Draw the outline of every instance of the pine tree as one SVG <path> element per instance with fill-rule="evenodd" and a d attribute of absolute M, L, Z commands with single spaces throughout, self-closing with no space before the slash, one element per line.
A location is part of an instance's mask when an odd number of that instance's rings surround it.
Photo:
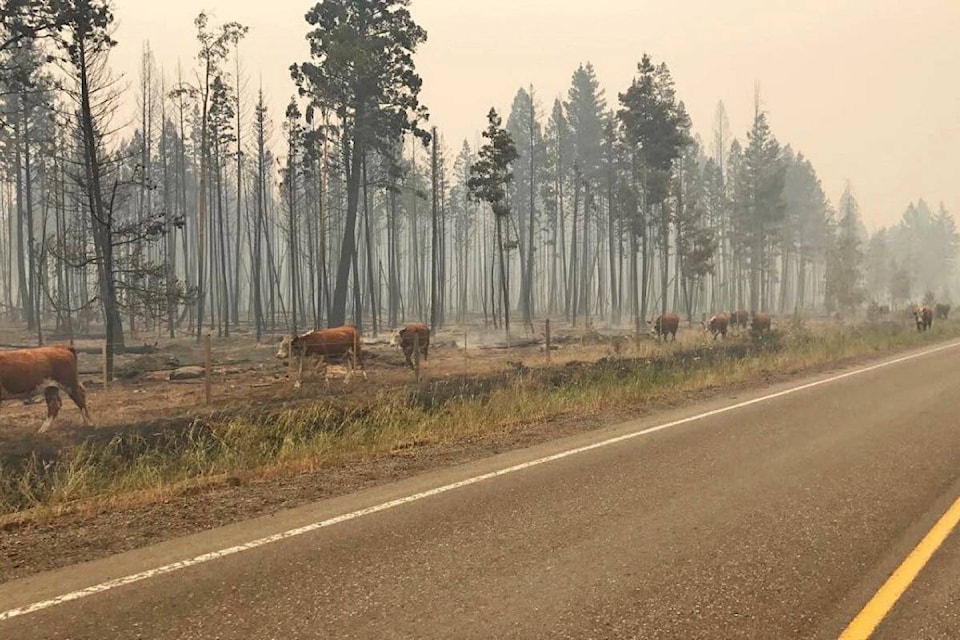
<path fill-rule="evenodd" d="M 848 185 L 841 198 L 839 206 L 839 217 L 835 239 L 832 244 L 828 258 L 825 289 L 827 312 L 839 311 L 844 314 L 851 313 L 864 299 L 862 266 L 863 262 L 862 241 L 862 222 L 860 218 L 859 206 Z"/>
<path fill-rule="evenodd" d="M 471 176 L 468 182 L 468 187 L 473 197 L 486 203 L 491 207 L 496 223 L 496 239 L 498 252 L 502 307 L 505 331 L 509 337 L 510 325 L 509 318 L 510 306 L 503 236 L 503 226 L 511 212 L 506 190 L 513 177 L 511 165 L 519 157 L 512 136 L 502 126 L 502 120 L 492 107 L 488 114 L 488 126 L 482 136 L 488 141 L 480 148 L 476 162 L 471 167 Z"/>
<path fill-rule="evenodd" d="M 418 98 L 422 82 L 415 69 L 413 56 L 419 46 L 426 41 L 426 33 L 413 19 L 409 11 L 409 0 L 325 0 L 315 5 L 305 17 L 313 29 L 307 35 L 313 60 L 291 67 L 292 75 L 302 94 L 309 98 L 313 108 L 336 115 L 339 121 L 340 148 L 347 189 L 347 205 L 331 310 L 330 325 L 342 324 L 346 318 L 347 290 L 357 251 L 356 234 L 363 161 L 369 150 L 387 154 L 407 132 L 427 142 L 430 135 L 419 126 L 427 115 Z"/>
<path fill-rule="evenodd" d="M 742 184 L 738 209 L 744 218 L 742 226 L 746 236 L 750 268 L 750 311 L 754 313 L 768 309 L 770 304 L 770 273 L 772 269 L 773 251 L 784 210 L 782 197 L 785 175 L 780 146 L 770 129 L 765 112 L 760 109 L 758 96 L 753 125 L 748 135 L 748 145 L 744 153 Z"/>
<path fill-rule="evenodd" d="M 638 75 L 626 92 L 620 94 L 621 108 L 618 115 L 623 125 L 625 144 L 630 154 L 634 181 L 640 195 L 640 219 L 636 224 L 637 231 L 641 234 L 643 271 L 641 278 L 640 317 L 646 315 L 648 266 L 649 259 L 648 226 L 657 229 L 661 255 L 661 313 L 666 315 L 669 271 L 669 239 L 671 219 L 670 208 L 667 202 L 675 161 L 679 158 L 681 149 L 688 142 L 684 123 L 685 115 L 675 96 L 672 78 L 665 64 L 654 65 L 650 56 L 645 54 L 638 66 Z M 653 212 L 660 214 L 654 217 Z"/>

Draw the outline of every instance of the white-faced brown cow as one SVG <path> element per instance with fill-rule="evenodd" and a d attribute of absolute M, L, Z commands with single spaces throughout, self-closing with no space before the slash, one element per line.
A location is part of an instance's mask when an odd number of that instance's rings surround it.
<path fill-rule="evenodd" d="M 915 307 L 914 312 L 914 317 L 918 333 L 929 330 L 932 326 L 934 317 L 934 311 L 928 306 L 924 305 Z"/>
<path fill-rule="evenodd" d="M 4 396 L 33 396 L 42 390 L 47 404 L 47 415 L 38 432 L 43 433 L 51 426 L 61 407 L 60 390 L 66 392 L 80 410 L 84 425 L 88 427 L 92 426 L 86 406 L 85 391 L 78 378 L 77 356 L 74 348 L 67 346 L 50 346 L 37 348 L 0 351 L 0 399 Z"/>
<path fill-rule="evenodd" d="M 721 312 L 713 316 L 708 320 L 702 322 L 703 327 L 712 334 L 714 341 L 719 335 L 726 339 L 728 328 L 729 320 L 726 314 Z"/>
<path fill-rule="evenodd" d="M 669 313 L 659 316 L 654 321 L 648 321 L 652 326 L 651 333 L 664 340 L 669 333 L 674 342 L 676 339 L 676 334 L 679 327 L 680 317 L 674 313 Z"/>
<path fill-rule="evenodd" d="M 762 337 L 765 333 L 769 333 L 771 330 L 771 319 L 768 313 L 762 312 L 753 314 L 751 324 L 751 331 L 755 336 Z"/>
<path fill-rule="evenodd" d="M 423 323 L 409 323 L 394 334 L 391 344 L 395 346 L 400 346 L 403 352 L 407 366 L 414 368 L 413 356 L 416 349 L 419 349 L 419 353 L 423 360 L 427 360 L 430 337 L 430 327 Z"/>
<path fill-rule="evenodd" d="M 318 359 L 318 365 L 326 365 L 332 361 L 349 361 L 351 368 L 344 381 L 350 380 L 353 365 L 359 368 L 363 376 L 367 377 L 362 365 L 361 344 L 359 330 L 353 325 L 345 325 L 340 327 L 315 330 L 296 336 L 286 336 L 282 339 L 276 357 L 283 360 L 293 357 L 299 358 L 298 378 L 295 384 L 296 389 L 302 386 L 303 358 L 314 357 Z"/>

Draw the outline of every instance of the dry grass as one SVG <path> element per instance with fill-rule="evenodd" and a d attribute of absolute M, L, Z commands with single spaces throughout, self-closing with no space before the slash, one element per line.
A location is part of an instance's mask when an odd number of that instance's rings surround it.
<path fill-rule="evenodd" d="M 547 366 L 540 355 L 534 367 L 517 365 L 510 371 L 440 380 L 406 387 L 405 394 L 390 388 L 377 395 L 330 396 L 289 408 L 243 409 L 218 418 L 199 418 L 181 428 L 151 433 L 120 433 L 107 441 L 90 439 L 47 460 L 35 455 L 0 467 L 0 512 L 6 519 L 50 516 L 64 511 L 110 508 L 145 504 L 172 495 L 219 485 L 272 479 L 390 453 L 414 452 L 424 445 L 455 443 L 514 429 L 519 425 L 591 415 L 611 408 L 630 409 L 700 391 L 762 378 L 767 372 L 795 372 L 869 355 L 888 353 L 960 335 L 960 325 L 940 324 L 931 333 L 920 335 L 893 323 L 848 327 L 824 326 L 813 330 L 800 324 L 782 329 L 760 342 L 746 338 L 713 344 L 696 334 L 673 346 L 644 342 L 589 364 L 568 359 Z"/>

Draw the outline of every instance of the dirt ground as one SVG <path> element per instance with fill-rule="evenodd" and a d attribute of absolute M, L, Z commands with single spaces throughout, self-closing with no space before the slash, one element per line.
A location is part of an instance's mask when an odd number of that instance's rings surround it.
<path fill-rule="evenodd" d="M 415 375 L 405 364 L 401 350 L 389 344 L 390 334 L 365 338 L 363 347 L 365 378 L 355 375 L 348 381 L 337 377 L 325 383 L 321 373 L 306 366 L 303 388 L 293 389 L 296 370 L 275 357 L 280 336 L 267 336 L 259 345 L 247 331 L 239 330 L 227 338 L 212 337 L 212 404 L 206 406 L 204 380 L 169 381 L 170 372 L 179 366 L 204 365 L 204 350 L 194 337 L 127 339 L 128 346 L 156 345 L 155 353 L 119 355 L 114 366 L 118 378 L 103 388 L 102 357 L 98 352 L 103 340 L 77 339 L 75 343 L 90 414 L 96 425 L 92 432 L 84 429 L 76 406 L 67 397 L 52 429 L 43 435 L 36 432 L 47 412 L 41 395 L 32 399 L 5 398 L 0 406 L 0 462 L 19 459 L 34 452 L 46 459 L 62 447 L 73 446 L 90 437 L 108 439 L 120 431 L 160 429 L 230 410 L 288 406 L 332 395 L 369 395 L 371 388 L 381 391 L 415 385 Z M 438 331 L 431 341 L 428 359 L 421 366 L 421 383 L 458 376 L 479 376 L 526 366 L 539 366 L 547 363 L 542 323 L 537 334 L 515 332 L 508 347 L 503 333 L 472 326 Z M 663 348 L 646 333 L 637 340 L 627 331 L 584 329 L 560 326 L 552 331 L 550 361 L 557 364 L 575 361 L 590 362 L 618 353 L 626 355 L 648 354 Z M 0 328 L 0 345 L 31 345 L 31 336 L 22 330 Z M 680 344 L 710 339 L 696 326 L 681 331 Z M 62 340 L 48 340 L 48 344 L 66 343 Z"/>
<path fill-rule="evenodd" d="M 292 478 L 200 490 L 153 505 L 105 513 L 77 513 L 49 521 L 0 524 L 0 582 L 148 545 L 156 542 L 407 477 L 431 468 L 456 464 L 597 427 L 621 419 L 731 391 L 729 387 L 673 398 L 661 407 L 651 406 L 622 408 L 574 420 L 528 425 L 457 444 L 434 444 L 396 452 L 347 466 L 334 466 Z M 35 434 L 46 409 L 42 402 L 24 406 L 21 401 L 7 399 L 0 413 L 0 460 L 18 458 L 33 452 L 46 456 L 91 437 L 104 439 L 127 429 L 156 429 L 241 406 L 280 406 L 307 402 L 327 394 L 369 394 L 371 389 L 414 386 L 413 373 L 405 366 L 400 351 L 383 340 L 370 340 L 364 345 L 367 379 L 356 377 L 349 382 L 309 380 L 299 391 L 293 389 L 288 368 L 274 357 L 279 337 L 257 345 L 247 334 L 213 339 L 214 403 L 205 407 L 203 381 L 171 382 L 166 379 L 174 362 L 183 365 L 202 363 L 202 351 L 190 337 L 158 342 L 158 351 L 150 356 L 121 356 L 118 369 L 138 364 L 144 372 L 102 388 L 99 355 L 81 354 L 80 363 L 96 428 L 92 432 L 82 429 L 78 410 L 66 399 L 59 423 L 48 434 Z M 474 375 L 547 364 L 547 355 L 541 343 L 497 349 L 501 336 L 468 327 L 466 353 L 463 348 L 463 330 L 440 331 L 432 340 L 430 357 L 421 371 L 425 381 L 467 374 Z M 627 340 L 618 332 L 561 328 L 554 333 L 558 348 L 550 354 L 552 363 L 588 362 L 612 355 L 644 356 L 675 348 L 673 344 L 661 345 L 647 336 Z M 677 340 L 682 345 L 710 341 L 698 327 L 686 327 Z M 748 387 L 784 379 L 796 374 L 775 373 L 739 386 Z M 0 344 L 15 344 L 24 336 L 0 333 Z M 78 349 L 88 344 L 77 340 Z M 515 343 L 527 339 L 516 335 Z"/>

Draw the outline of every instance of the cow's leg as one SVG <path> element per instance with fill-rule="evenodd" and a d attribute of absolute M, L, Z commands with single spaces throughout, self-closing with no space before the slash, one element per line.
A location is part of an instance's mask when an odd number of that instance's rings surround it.
<path fill-rule="evenodd" d="M 302 352 L 298 354 L 298 363 L 297 378 L 294 385 L 294 389 L 299 389 L 302 387 L 303 371 L 303 363 L 304 357 Z"/>
<path fill-rule="evenodd" d="M 90 419 L 86 404 L 85 390 L 81 384 L 78 384 L 76 388 L 67 390 L 68 394 L 71 399 L 81 411 L 82 420 L 85 427 L 94 427 L 94 422 Z"/>
<path fill-rule="evenodd" d="M 44 395 L 48 410 L 47 418 L 43 422 L 38 433 L 43 433 L 48 430 L 57 416 L 62 405 L 59 392 L 59 388 L 55 387 L 47 387 L 44 391 Z"/>

